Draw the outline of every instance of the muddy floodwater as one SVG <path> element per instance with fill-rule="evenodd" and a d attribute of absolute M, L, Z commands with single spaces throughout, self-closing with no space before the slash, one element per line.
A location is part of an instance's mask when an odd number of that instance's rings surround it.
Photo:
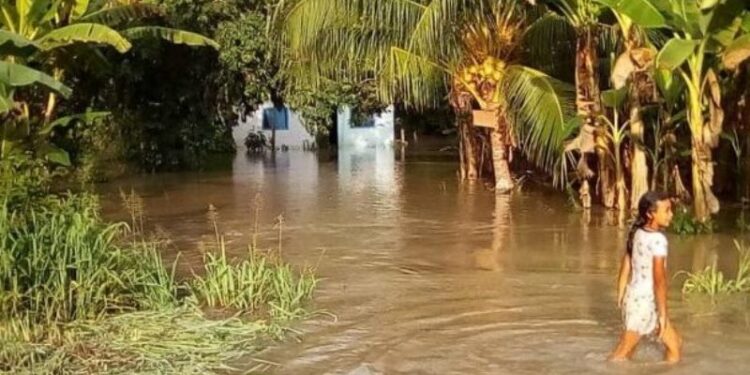
<path fill-rule="evenodd" d="M 594 211 L 588 220 L 569 206 L 564 194 L 546 189 L 528 187 L 510 196 L 498 198 L 485 188 L 458 184 L 454 162 L 405 159 L 390 149 L 342 151 L 336 159 L 293 151 L 258 157 L 237 156 L 230 171 L 149 175 L 119 180 L 100 187 L 107 216 L 124 218 L 118 207 L 118 189 L 133 190 L 143 196 L 149 225 L 173 240 L 167 259 L 174 259 L 179 248 L 179 270 L 184 273 L 200 263 L 199 242 L 211 240 L 212 232 L 205 217 L 210 203 L 218 209 L 220 226 L 234 252 L 240 255 L 253 235 L 254 198 L 259 192 L 262 202 L 259 237 L 262 246 L 275 246 L 279 229 L 273 226 L 277 216 L 282 214 L 283 258 L 297 265 L 317 265 L 321 279 L 312 308 L 326 312 L 293 326 L 297 333 L 261 352 L 258 357 L 278 364 L 269 374 L 686 374 L 750 374 L 750 305 L 744 296 L 723 299 L 713 304 L 705 298 L 681 298 L 680 289 L 683 278 L 677 274 L 670 286 L 670 308 L 676 327 L 685 334 L 684 361 L 675 367 L 659 364 L 660 350 L 653 342 L 641 346 L 633 362 L 613 365 L 604 361 L 620 333 L 620 316 L 615 304 L 614 283 L 626 233 L 603 212 Z M 736 252 L 732 241 L 739 233 L 692 237 L 670 236 L 669 269 L 673 276 L 680 270 L 698 270 L 716 261 L 731 276 L 735 268 Z"/>

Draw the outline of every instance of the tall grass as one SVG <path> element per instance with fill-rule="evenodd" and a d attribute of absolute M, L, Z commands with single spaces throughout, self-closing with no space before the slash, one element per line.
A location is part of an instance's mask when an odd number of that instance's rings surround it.
<path fill-rule="evenodd" d="M 266 315 L 275 320 L 287 320 L 301 317 L 306 314 L 303 304 L 311 295 L 317 283 L 312 268 L 304 268 L 298 272 L 292 266 L 282 261 L 281 250 L 283 231 L 281 218 L 277 218 L 278 240 L 278 247 L 262 252 L 257 247 L 257 225 L 260 201 L 256 198 L 255 223 L 252 243 L 247 247 L 246 255 L 241 259 L 228 259 L 225 238 L 219 233 L 218 212 L 214 205 L 209 206 L 207 217 L 216 237 L 213 251 L 203 251 L 204 274 L 195 276 L 189 283 L 190 290 L 200 304 L 215 308 L 225 308 L 259 316 Z"/>
<path fill-rule="evenodd" d="M 681 272 L 677 274 L 685 274 L 687 277 L 683 284 L 682 290 L 683 294 L 706 294 L 712 296 L 723 294 L 746 292 L 750 292 L 750 249 L 735 239 L 735 247 L 739 253 L 738 264 L 738 271 L 734 278 L 726 277 L 723 272 L 717 269 L 716 263 L 713 264 L 700 271 L 692 273 L 686 272 Z"/>
<path fill-rule="evenodd" d="M 47 195 L 36 199 L 19 199 L 23 194 L 10 193 L 13 184 L 3 179 L 0 189 L 0 372 L 19 373 L 212 373 L 226 368 L 226 362 L 256 349 L 259 337 L 278 334 L 283 331 L 281 323 L 305 315 L 304 302 L 309 298 L 316 283 L 310 268 L 299 272 L 276 256 L 257 251 L 252 245 L 245 259 L 228 260 L 217 222 L 212 228 L 219 241 L 218 253 L 205 253 L 205 270 L 196 280 L 176 281 L 174 268 L 165 267 L 161 258 L 161 243 L 145 240 L 142 201 L 134 192 L 122 196 L 137 235 L 125 223 L 107 224 L 100 218 L 97 197 L 84 194 L 55 197 Z M 234 316 L 211 320 L 204 317 L 200 305 L 230 309 Z M 252 322 L 247 316 L 268 318 Z"/>
<path fill-rule="evenodd" d="M 306 314 L 302 304 L 311 296 L 317 282 L 310 268 L 304 269 L 298 274 L 290 265 L 283 263 L 277 258 L 264 255 L 249 246 L 246 257 L 241 260 L 227 258 L 225 245 L 222 238 L 218 254 L 204 252 L 205 271 L 204 275 L 197 275 L 189 284 L 191 291 L 202 305 L 232 309 L 256 315 L 268 314 L 271 318 L 285 320 L 297 318 Z"/>
<path fill-rule="evenodd" d="M 151 244 L 142 243 L 124 248 L 117 243 L 127 227 L 122 224 L 104 224 L 98 214 L 98 205 L 95 198 L 88 194 L 50 200 L 46 204 L 20 212 L 10 212 L 7 204 L 0 207 L 0 245 L 0 317 L 23 317 L 31 321 L 52 325 L 79 319 L 93 319 L 107 313 L 171 306 L 176 303 L 174 280 L 164 267 L 158 252 Z"/>

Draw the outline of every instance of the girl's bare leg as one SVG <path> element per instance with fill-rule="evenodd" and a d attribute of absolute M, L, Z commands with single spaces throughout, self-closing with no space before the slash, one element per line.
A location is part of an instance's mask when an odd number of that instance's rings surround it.
<path fill-rule="evenodd" d="M 674 328 L 670 323 L 667 328 L 662 338 L 662 340 L 666 348 L 665 355 L 665 361 L 672 363 L 680 362 L 681 356 L 682 338 L 678 332 Z"/>
<path fill-rule="evenodd" d="M 640 341 L 641 335 L 635 332 L 626 330 L 623 333 L 617 346 L 613 352 L 609 356 L 608 360 L 613 361 L 621 361 L 626 360 L 631 358 L 637 345 Z"/>

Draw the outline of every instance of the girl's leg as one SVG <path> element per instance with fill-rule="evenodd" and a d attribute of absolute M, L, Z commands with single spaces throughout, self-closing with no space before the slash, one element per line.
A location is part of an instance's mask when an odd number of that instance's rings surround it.
<path fill-rule="evenodd" d="M 682 339 L 680 335 L 675 329 L 673 325 L 669 324 L 666 331 L 663 335 L 662 340 L 666 348 L 665 353 L 665 361 L 672 363 L 680 362 L 681 356 Z"/>
<path fill-rule="evenodd" d="M 626 360 L 631 358 L 637 345 L 640 341 L 641 335 L 637 333 L 632 331 L 627 330 L 624 331 L 616 348 L 610 355 L 608 359 L 611 361 L 621 361 Z"/>

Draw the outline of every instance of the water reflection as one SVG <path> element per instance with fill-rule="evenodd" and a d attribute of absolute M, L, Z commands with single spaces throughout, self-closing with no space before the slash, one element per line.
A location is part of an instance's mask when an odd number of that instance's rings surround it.
<path fill-rule="evenodd" d="M 511 195 L 497 195 L 494 204 L 494 211 L 492 229 L 492 237 L 491 246 L 485 248 L 481 248 L 474 253 L 474 257 L 476 266 L 481 269 L 495 271 L 501 271 L 503 268 L 503 261 L 502 257 L 503 253 L 509 249 L 511 245 L 509 236 L 511 224 Z"/>
<path fill-rule="evenodd" d="M 360 194 L 370 189 L 374 189 L 374 193 L 379 196 L 388 196 L 393 197 L 398 195 L 400 191 L 400 179 L 398 175 L 401 169 L 396 167 L 395 150 L 391 147 L 353 148 L 339 148 L 337 161 L 338 169 L 338 181 L 340 190 L 356 194 Z"/>

